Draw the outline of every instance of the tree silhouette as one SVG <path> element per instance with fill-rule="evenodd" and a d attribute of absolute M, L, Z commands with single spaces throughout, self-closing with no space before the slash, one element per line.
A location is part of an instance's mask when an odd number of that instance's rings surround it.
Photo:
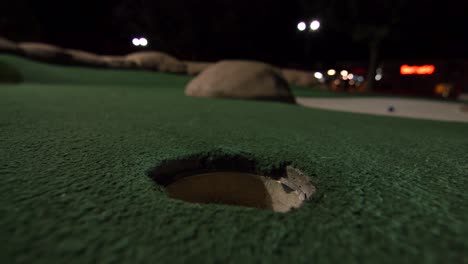
<path fill-rule="evenodd" d="M 389 39 L 395 26 L 400 22 L 400 13 L 406 4 L 407 0 L 382 0 L 378 1 L 362 0 L 300 0 L 305 12 L 315 14 L 320 17 L 328 27 L 339 32 L 350 36 L 353 41 L 367 45 L 369 51 L 367 79 L 367 89 L 371 91 L 374 87 L 376 71 L 378 64 L 380 49 L 383 41 Z"/>

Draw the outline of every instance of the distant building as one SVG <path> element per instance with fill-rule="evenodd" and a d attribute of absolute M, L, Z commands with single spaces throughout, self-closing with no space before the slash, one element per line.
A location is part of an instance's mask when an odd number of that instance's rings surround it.
<path fill-rule="evenodd" d="M 413 60 L 384 60 L 380 65 L 376 74 L 375 92 L 405 95 L 448 97 L 454 98 L 463 93 L 468 93 L 468 60 Z M 354 81 L 350 83 L 361 83 L 356 78 L 362 79 L 363 77 L 367 77 L 367 67 L 366 62 L 340 62 L 335 68 L 338 70 L 346 70 L 354 76 Z M 344 80 L 349 84 L 350 80 Z M 332 90 L 334 85 L 331 85 Z"/>
<path fill-rule="evenodd" d="M 463 92 L 468 92 L 468 61 L 464 60 L 387 60 L 382 63 L 382 78 L 376 85 L 376 90 L 384 92 L 401 93 L 411 95 L 433 96 L 454 97 Z"/>

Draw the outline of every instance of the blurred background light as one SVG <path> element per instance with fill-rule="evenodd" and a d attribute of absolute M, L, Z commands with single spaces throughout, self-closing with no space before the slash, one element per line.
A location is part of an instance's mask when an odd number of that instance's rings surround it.
<path fill-rule="evenodd" d="M 320 27 L 320 22 L 317 20 L 313 20 L 315 21 L 312 21 L 310 25 L 310 29 L 314 31 L 318 30 Z"/>
<path fill-rule="evenodd" d="M 139 46 L 140 44 L 140 39 L 136 38 L 133 38 L 132 43 L 134 46 Z"/>
<path fill-rule="evenodd" d="M 303 31 L 305 30 L 307 26 L 305 22 L 302 22 L 298 23 L 297 27 L 299 31 Z"/>
<path fill-rule="evenodd" d="M 148 40 L 145 38 L 140 38 L 139 41 L 140 45 L 144 47 L 148 45 Z"/>

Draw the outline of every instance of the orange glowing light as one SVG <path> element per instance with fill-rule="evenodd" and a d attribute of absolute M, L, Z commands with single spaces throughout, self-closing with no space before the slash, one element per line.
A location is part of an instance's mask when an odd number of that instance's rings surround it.
<path fill-rule="evenodd" d="M 414 74 L 421 75 L 428 75 L 433 74 L 435 70 L 435 66 L 433 65 L 413 66 L 406 65 L 402 65 L 400 69 L 400 73 L 403 75 L 410 75 Z"/>

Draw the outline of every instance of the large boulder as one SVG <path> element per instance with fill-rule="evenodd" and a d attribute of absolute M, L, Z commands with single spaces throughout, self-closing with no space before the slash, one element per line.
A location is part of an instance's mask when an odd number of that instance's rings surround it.
<path fill-rule="evenodd" d="M 305 86 L 312 86 L 318 84 L 318 80 L 314 77 L 312 72 L 298 70 L 290 69 L 281 69 L 281 71 L 284 77 L 290 85 Z"/>
<path fill-rule="evenodd" d="M 0 53 L 11 53 L 15 54 L 19 52 L 20 51 L 19 48 L 16 43 L 4 38 L 0 37 Z"/>
<path fill-rule="evenodd" d="M 199 74 L 203 71 L 215 63 L 208 62 L 204 62 L 188 61 L 184 61 L 184 65 L 185 64 L 187 69 L 187 73 L 190 75 L 195 76 Z"/>
<path fill-rule="evenodd" d="M 230 98 L 251 99 L 278 101 L 282 102 L 295 103 L 295 99 L 290 90 L 286 81 L 278 70 L 268 64 L 250 61 L 243 61 L 227 60 L 216 63 L 205 70 L 190 82 L 185 89 L 185 94 L 189 96 L 202 97 L 213 97 Z"/>
<path fill-rule="evenodd" d="M 148 70 L 163 72 L 174 73 L 186 73 L 186 65 L 174 57 L 167 54 L 161 52 L 151 51 L 145 51 L 143 52 L 138 52 L 127 55 L 126 58 L 127 60 L 135 63 L 139 67 Z"/>
<path fill-rule="evenodd" d="M 50 63 L 54 63 L 67 64 L 70 62 L 71 56 L 65 52 L 65 50 L 59 47 L 53 45 L 41 43 L 29 42 L 23 42 L 18 44 L 19 47 L 24 55 L 30 58 Z"/>
<path fill-rule="evenodd" d="M 66 49 L 65 52 L 66 54 L 70 55 L 70 63 L 73 65 L 91 66 L 98 67 L 102 67 L 106 66 L 106 61 L 100 56 L 96 54 L 84 51 L 72 49 Z"/>

